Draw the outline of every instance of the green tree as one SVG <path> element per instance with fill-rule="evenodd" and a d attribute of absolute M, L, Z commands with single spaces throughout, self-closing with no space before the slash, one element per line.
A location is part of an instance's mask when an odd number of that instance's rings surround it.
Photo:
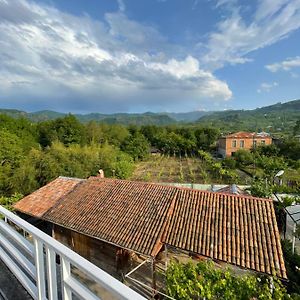
<path fill-rule="evenodd" d="M 271 182 L 273 179 L 273 178 L 275 175 L 279 170 L 283 170 L 287 168 L 287 165 L 283 157 L 270 157 L 262 155 L 257 157 L 256 162 L 257 166 L 261 168 L 269 179 Z"/>
<path fill-rule="evenodd" d="M 5 129 L 0 129 L 0 145 L 1 143 L 0 152 L 0 194 L 9 195 L 15 191 L 13 187 L 11 180 L 12 175 L 15 173 L 17 168 L 18 168 L 24 154 L 24 151 L 22 141 L 19 137 L 12 133 L 11 133 Z"/>
<path fill-rule="evenodd" d="M 298 254 L 296 250 L 293 254 L 292 247 L 292 243 L 288 240 L 282 240 L 281 242 L 285 263 L 287 274 L 288 279 L 287 288 L 288 292 L 292 294 L 292 299 L 300 299 L 300 270 L 299 272 L 300 264 L 300 257 L 299 252 Z"/>
<path fill-rule="evenodd" d="M 248 151 L 243 149 L 239 149 L 239 150 L 235 152 L 234 157 L 236 161 L 239 166 L 247 166 L 252 164 L 254 160 L 253 154 L 252 153 Z"/>
<path fill-rule="evenodd" d="M 235 159 L 234 159 L 230 157 L 226 157 L 224 160 L 223 158 L 222 165 L 225 167 L 229 169 L 234 170 L 236 167 L 236 163 Z"/>
<path fill-rule="evenodd" d="M 286 139 L 282 141 L 278 146 L 280 150 L 279 151 L 280 155 L 281 155 L 286 158 L 296 161 L 299 161 L 300 159 L 300 144 L 299 140 L 293 139 Z"/>
<path fill-rule="evenodd" d="M 138 160 L 142 160 L 149 156 L 150 149 L 150 145 L 148 141 L 142 134 L 138 133 L 133 133 L 135 134 L 131 135 L 127 138 L 125 140 L 121 146 L 121 149 L 125 152 L 132 156 L 132 157 L 135 161 Z"/>
<path fill-rule="evenodd" d="M 266 156 L 271 157 L 273 157 L 278 156 L 279 152 L 279 148 L 274 144 L 270 144 L 272 145 L 261 145 L 254 149 L 253 150 L 254 153 L 257 154 Z"/>
<path fill-rule="evenodd" d="M 257 197 L 264 198 L 268 198 L 271 196 L 272 192 L 272 185 L 271 187 L 269 183 L 268 185 L 267 179 L 265 179 L 257 178 L 253 180 L 250 188 L 249 189 L 250 192 L 252 196 Z"/>
<path fill-rule="evenodd" d="M 198 128 L 196 129 L 194 134 L 196 139 L 196 144 L 198 149 L 207 150 L 209 150 L 210 146 L 217 141 L 217 139 L 220 134 L 219 130 L 214 128 L 205 127 L 203 128 Z"/>
<path fill-rule="evenodd" d="M 43 147 L 50 146 L 53 142 L 57 140 L 61 142 L 65 145 L 76 144 L 83 144 L 85 141 L 85 130 L 83 125 L 77 120 L 75 116 L 70 114 L 66 116 L 52 121 L 42 122 L 38 125 L 39 135 L 39 142 Z"/>
<path fill-rule="evenodd" d="M 14 166 L 18 164 L 23 154 L 23 147 L 22 140 L 14 134 L 4 129 L 5 130 L 1 129 L 3 130 L 0 130 L 0 146 L 1 144 L 0 151 L 0 166 L 2 166 L 6 163 L 10 164 L 10 165 Z"/>
<path fill-rule="evenodd" d="M 293 129 L 293 131 L 294 135 L 299 135 L 300 133 L 300 119 L 298 120 L 297 121 Z"/>

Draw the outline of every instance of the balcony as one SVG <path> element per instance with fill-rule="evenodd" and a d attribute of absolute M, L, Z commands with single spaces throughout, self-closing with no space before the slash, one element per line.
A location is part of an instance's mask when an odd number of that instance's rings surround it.
<path fill-rule="evenodd" d="M 134 299 L 141 300 L 146 299 L 108 274 L 79 255 L 33 226 L 6 209 L 0 205 L 0 214 L 4 219 L 0 220 L 0 259 L 15 277 L 22 286 L 33 299 L 44 299 L 55 300 L 62 299 L 66 300 L 75 299 Z M 2 293 L 0 293 L 0 299 L 8 298 Z M 0 272 L 4 272 L 3 265 Z"/>

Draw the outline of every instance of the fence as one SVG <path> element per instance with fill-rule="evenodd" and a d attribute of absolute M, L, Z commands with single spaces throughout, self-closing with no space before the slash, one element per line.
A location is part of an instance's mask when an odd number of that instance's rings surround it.
<path fill-rule="evenodd" d="M 43 299 L 56 300 L 58 299 L 71 300 L 74 295 L 83 299 L 90 300 L 103 299 L 99 292 L 101 288 L 108 299 L 134 299 L 141 300 L 146 299 L 82 257 L 68 248 L 25 221 L 0 205 L 0 214 L 4 216 L 4 220 L 0 220 L 0 258 L 6 265 L 32 297 L 34 299 Z M 72 271 L 73 267 L 85 274 L 88 280 L 100 286 L 96 293 L 80 280 L 80 277 L 74 275 Z M 56 261 L 60 261 L 60 269 L 56 262 Z"/>

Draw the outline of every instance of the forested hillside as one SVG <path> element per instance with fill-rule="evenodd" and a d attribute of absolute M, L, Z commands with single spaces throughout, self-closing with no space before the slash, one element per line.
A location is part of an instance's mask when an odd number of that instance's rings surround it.
<path fill-rule="evenodd" d="M 104 123 L 111 124 L 134 125 L 164 125 L 173 124 L 177 122 L 176 120 L 165 113 L 156 113 L 146 112 L 148 113 L 138 114 L 123 113 L 109 114 L 94 113 L 86 114 L 75 114 L 76 118 L 81 122 L 86 123 L 90 121 L 100 121 Z M 60 117 L 66 116 L 67 114 L 47 110 L 30 113 L 24 111 L 9 109 L 0 109 L 0 113 L 5 114 L 9 116 L 14 118 L 18 118 L 23 117 L 28 119 L 33 122 L 36 122 L 54 120 Z"/>
<path fill-rule="evenodd" d="M 127 113 L 105 114 L 98 113 L 82 114 L 75 114 L 76 118 L 81 122 L 86 123 L 90 121 L 96 121 L 110 124 L 133 125 L 141 126 L 144 125 L 166 125 L 182 123 L 198 123 L 207 126 L 219 128 L 223 131 L 238 131 L 242 130 L 257 131 L 280 132 L 289 132 L 300 118 L 300 100 L 296 100 L 277 104 L 252 110 L 232 110 L 215 112 L 209 111 L 198 111 L 183 113 L 154 113 L 148 112 L 140 114 Z M 53 111 L 41 111 L 30 113 L 23 111 L 8 109 L 0 109 L 0 113 L 8 115 L 15 118 L 24 117 L 34 122 L 46 121 L 53 120 L 57 118 L 65 116 L 66 114 Z"/>
<path fill-rule="evenodd" d="M 223 131 L 239 131 L 243 130 L 248 131 L 254 131 L 283 132 L 290 132 L 300 118 L 300 100 L 296 100 L 284 103 L 277 103 L 277 104 L 252 110 L 232 110 L 220 112 L 215 112 L 209 115 L 201 117 L 197 122 L 200 124 L 207 126 L 214 126 L 219 128 Z"/>
<path fill-rule="evenodd" d="M 180 175 L 173 177 L 180 181 L 190 180 L 202 183 L 210 181 L 230 183 L 243 181 L 237 172 L 241 169 L 257 177 L 271 177 L 274 172 L 279 169 L 286 169 L 287 179 L 298 183 L 300 142 L 290 137 L 278 146 L 268 147 L 264 149 L 257 149 L 255 153 L 243 152 L 237 154 L 235 159 L 217 160 L 213 155 L 216 150 L 216 143 L 221 132 L 216 128 L 199 125 L 173 125 L 165 126 L 145 125 L 141 126 L 98 123 L 94 121 L 82 123 L 74 115 L 68 115 L 50 121 L 32 122 L 25 118 L 13 118 L 0 113 L 0 195 L 11 195 L 15 193 L 27 194 L 59 176 L 66 176 L 86 178 L 92 175 L 96 175 L 99 169 L 104 169 L 106 176 L 114 176 L 118 178 L 130 178 L 137 162 L 150 158 L 150 149 L 158 150 L 165 163 L 165 170 L 160 169 L 164 166 L 159 164 L 158 173 L 166 172 L 171 175 L 168 165 L 168 158 L 178 158 L 178 166 L 171 167 Z M 151 170 L 146 171 L 145 176 L 134 178 L 143 181 Z M 300 122 L 293 129 L 300 129 Z M 189 166 L 193 160 L 194 167 Z"/>

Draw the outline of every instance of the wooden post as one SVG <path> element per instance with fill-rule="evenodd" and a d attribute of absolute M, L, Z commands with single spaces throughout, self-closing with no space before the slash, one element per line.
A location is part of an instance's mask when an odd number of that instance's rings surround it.
<path fill-rule="evenodd" d="M 156 294 L 156 278 L 155 263 L 155 258 L 153 258 L 151 259 L 152 271 L 152 285 L 153 291 L 152 293 L 153 299 Z"/>
<path fill-rule="evenodd" d="M 165 267 L 166 271 L 168 267 L 168 249 L 166 244 L 165 246 Z"/>

